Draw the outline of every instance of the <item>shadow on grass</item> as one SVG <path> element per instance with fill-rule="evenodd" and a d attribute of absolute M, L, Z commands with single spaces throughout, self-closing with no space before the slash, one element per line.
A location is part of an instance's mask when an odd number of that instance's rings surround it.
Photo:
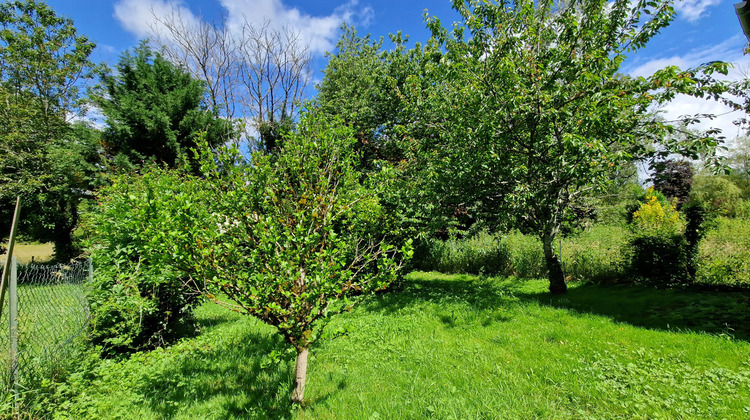
<path fill-rule="evenodd" d="M 750 290 L 742 289 L 730 291 L 701 288 L 659 289 L 651 287 L 635 285 L 603 285 L 583 284 L 570 288 L 566 295 L 554 296 L 546 292 L 517 294 L 519 298 L 536 301 L 547 306 L 607 316 L 616 321 L 656 330 L 686 330 L 726 336 L 750 342 Z"/>
<path fill-rule="evenodd" d="M 209 315 L 197 316 L 196 318 L 196 322 L 199 331 L 209 328 L 214 328 L 227 323 L 236 322 L 238 318 L 236 314 L 229 312 L 225 313 L 213 313 Z"/>
<path fill-rule="evenodd" d="M 184 406 L 193 406 L 197 410 L 210 412 L 210 417 L 220 419 L 228 418 L 261 419 L 287 418 L 291 416 L 291 406 L 290 402 L 292 374 L 290 362 L 283 362 L 265 367 L 261 364 L 273 350 L 282 348 L 281 339 L 275 335 L 247 332 L 236 336 L 233 341 L 216 347 L 200 341 L 180 350 L 175 357 L 166 358 L 157 365 L 158 373 L 151 375 L 141 383 L 140 390 L 151 410 L 161 418 L 173 418 Z"/>
<path fill-rule="evenodd" d="M 479 310 L 491 309 L 512 304 L 517 300 L 514 296 L 516 288 L 512 282 L 499 282 L 468 275 L 443 275 L 431 273 L 426 273 L 419 278 L 412 278 L 401 280 L 373 299 L 364 304 L 368 310 L 390 312 L 417 304 L 421 301 L 448 303 L 465 303 Z"/>
<path fill-rule="evenodd" d="M 708 290 L 704 288 L 664 289 L 635 285 L 594 285 L 590 284 L 572 285 L 567 295 L 554 296 L 542 288 L 528 287 L 529 283 L 522 280 L 506 281 L 495 279 L 481 279 L 475 276 L 460 275 L 448 276 L 422 272 L 418 277 L 404 280 L 388 293 L 379 296 L 368 305 L 368 309 L 388 312 L 409 306 L 421 300 L 436 302 L 464 302 L 479 310 L 490 309 L 528 302 L 536 302 L 545 306 L 610 317 L 614 320 L 645 328 L 661 330 L 687 330 L 727 336 L 750 342 L 750 290 L 744 289 L 730 291 L 722 290 Z"/>

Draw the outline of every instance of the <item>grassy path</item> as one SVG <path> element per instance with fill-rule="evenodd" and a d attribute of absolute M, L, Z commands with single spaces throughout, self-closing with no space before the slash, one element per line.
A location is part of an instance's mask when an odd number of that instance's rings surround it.
<path fill-rule="evenodd" d="M 60 417 L 95 418 L 290 418 L 304 419 L 503 418 L 607 418 L 746 418 L 750 416 L 750 331 L 747 323 L 749 292 L 696 292 L 574 285 L 567 296 L 553 298 L 545 292 L 545 281 L 522 281 L 429 273 L 414 273 L 388 293 L 379 295 L 331 324 L 330 330 L 349 329 L 345 335 L 313 347 L 307 389 L 308 409 L 290 411 L 288 404 L 292 380 L 291 361 L 271 365 L 268 354 L 281 343 L 270 328 L 208 303 L 197 312 L 204 327 L 202 334 L 164 350 L 134 356 L 127 361 L 94 363 L 87 372 L 73 376 L 65 402 L 54 409 Z"/>

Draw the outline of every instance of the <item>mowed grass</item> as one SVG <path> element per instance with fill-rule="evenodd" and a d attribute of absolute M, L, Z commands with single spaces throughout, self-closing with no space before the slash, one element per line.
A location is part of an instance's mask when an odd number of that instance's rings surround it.
<path fill-rule="evenodd" d="M 750 294 L 744 291 L 718 292 L 649 289 L 641 287 L 572 285 L 569 295 L 554 298 L 546 292 L 546 282 L 417 272 L 398 285 L 333 321 L 329 330 L 347 330 L 346 335 L 313 346 L 308 375 L 305 410 L 289 408 L 293 375 L 291 358 L 273 365 L 267 355 L 284 345 L 270 327 L 207 302 L 197 313 L 204 330 L 200 335 L 163 350 L 135 355 L 128 360 L 95 362 L 71 377 L 56 405 L 47 406 L 59 418 L 218 418 L 381 419 L 572 418 L 634 419 L 643 418 L 750 418 L 750 327 L 747 322 Z"/>
<path fill-rule="evenodd" d="M 45 243 L 41 244 L 37 243 L 15 243 L 13 253 L 20 263 L 25 264 L 33 261 L 37 263 L 47 262 L 51 260 L 54 254 L 54 248 L 52 243 Z M 0 262 L 4 263 L 6 259 L 6 253 L 0 255 Z M 3 243 L 3 246 L 7 246 L 7 243 Z"/>

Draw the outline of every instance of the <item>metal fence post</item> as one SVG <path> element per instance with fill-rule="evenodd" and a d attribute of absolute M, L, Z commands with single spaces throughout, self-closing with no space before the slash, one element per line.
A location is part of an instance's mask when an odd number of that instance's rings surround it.
<path fill-rule="evenodd" d="M 94 277 L 93 258 L 94 257 L 89 256 L 88 261 L 88 283 L 87 287 L 92 287 Z M 86 316 L 87 319 L 90 319 L 90 308 L 88 304 L 84 304 L 84 309 Z"/>
<path fill-rule="evenodd" d="M 14 397 L 17 397 L 18 369 L 18 305 L 17 282 L 17 261 L 16 257 L 12 257 L 9 285 L 9 321 L 10 361 L 10 373 L 11 387 Z"/>

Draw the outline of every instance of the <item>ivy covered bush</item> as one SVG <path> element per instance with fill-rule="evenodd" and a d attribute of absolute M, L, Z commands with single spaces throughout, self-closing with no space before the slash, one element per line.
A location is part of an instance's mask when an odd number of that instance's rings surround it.
<path fill-rule="evenodd" d="M 109 356 L 119 353 L 151 349 L 168 343 L 195 330 L 193 311 L 200 295 L 191 283 L 192 250 L 198 234 L 211 220 L 200 200 L 203 191 L 200 180 L 176 171 L 152 166 L 143 169 L 139 175 L 129 174 L 114 177 L 110 185 L 99 190 L 96 205 L 85 221 L 89 232 L 88 245 L 96 268 L 90 303 L 92 314 L 91 338 L 94 344 L 100 346 L 103 354 Z"/>

